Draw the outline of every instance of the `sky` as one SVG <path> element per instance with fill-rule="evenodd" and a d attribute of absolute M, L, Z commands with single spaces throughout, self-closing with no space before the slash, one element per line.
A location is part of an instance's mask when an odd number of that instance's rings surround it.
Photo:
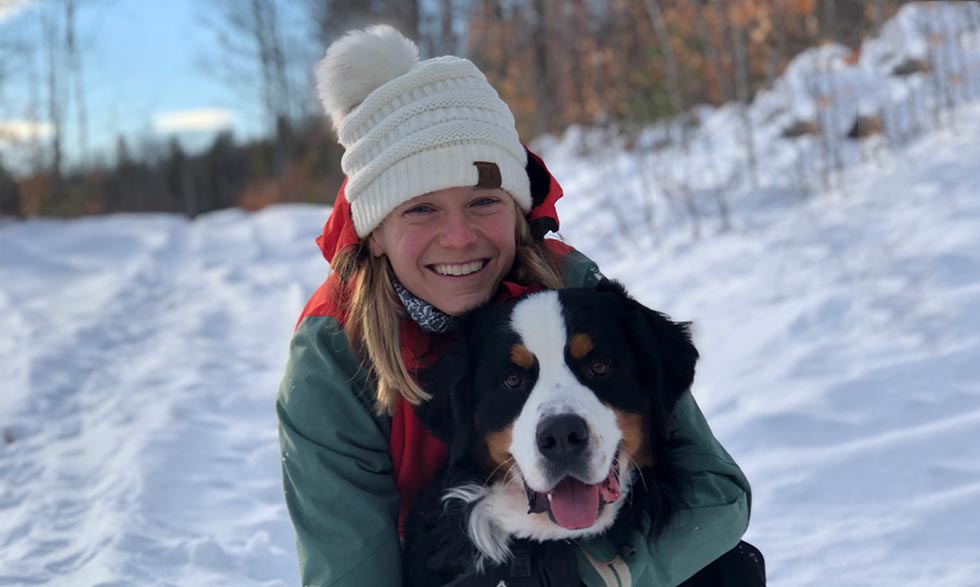
<path fill-rule="evenodd" d="M 207 143 L 217 130 L 230 129 L 239 137 L 261 134 L 263 123 L 255 96 L 249 92 L 247 82 L 235 87 L 208 72 L 207 62 L 215 63 L 218 46 L 215 34 L 205 25 L 209 12 L 205 3 L 188 0 L 87 0 L 79 8 L 78 29 L 82 50 L 83 86 L 89 119 L 89 143 L 93 152 L 114 155 L 117 135 L 138 143 L 141 137 L 167 138 L 177 135 L 185 145 L 193 148 Z M 0 38 L 39 38 L 39 0 L 0 0 Z M 22 135 L 28 131 L 26 74 L 23 69 L 8 80 L 5 88 L 0 88 L 0 129 Z M 67 146 L 70 157 L 77 158 L 79 142 L 73 115 L 69 115 Z M 287 29 L 294 32 L 300 28 L 293 21 Z"/>

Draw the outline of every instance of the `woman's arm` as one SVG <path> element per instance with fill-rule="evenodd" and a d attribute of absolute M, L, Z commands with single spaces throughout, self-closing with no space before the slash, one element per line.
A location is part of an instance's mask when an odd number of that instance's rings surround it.
<path fill-rule="evenodd" d="M 691 394 L 687 391 L 679 400 L 676 412 L 676 424 L 670 439 L 669 457 L 674 467 L 684 472 L 691 480 L 681 497 L 686 506 L 661 535 L 653 533 L 648 515 L 618 544 L 614 544 L 606 536 L 584 543 L 579 567 L 584 581 L 589 585 L 603 585 L 600 576 L 612 568 L 622 575 L 625 565 L 634 585 L 648 585 L 654 587 L 673 587 L 683 582 L 736 545 L 748 526 L 751 498 L 749 485 L 743 473 L 715 438 Z"/>
<path fill-rule="evenodd" d="M 337 322 L 329 317 L 306 317 L 299 325 L 291 342 L 289 362 L 278 394 L 277 405 L 285 498 L 295 528 L 301 579 L 304 586 L 401 587 L 400 547 L 396 527 L 398 500 L 388 449 L 388 420 L 374 415 L 371 406 L 373 402 L 358 363 L 348 348 L 345 335 Z"/>
<path fill-rule="evenodd" d="M 657 539 L 645 541 L 651 560 L 651 570 L 655 585 L 673 586 L 682 582 L 735 546 L 748 527 L 751 502 L 751 489 L 742 471 L 713 435 L 701 411 L 690 392 L 686 392 L 679 401 L 676 410 L 676 423 L 670 439 L 669 457 L 673 465 L 688 475 L 692 481 L 681 498 L 689 507 L 681 511 L 668 530 Z"/>

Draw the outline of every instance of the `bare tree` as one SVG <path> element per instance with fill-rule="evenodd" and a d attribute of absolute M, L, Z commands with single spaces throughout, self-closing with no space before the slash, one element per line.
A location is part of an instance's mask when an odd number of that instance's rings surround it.
<path fill-rule="evenodd" d="M 63 43 L 58 16 L 49 10 L 41 10 L 41 21 L 42 46 L 46 56 L 46 100 L 47 116 L 51 129 L 49 172 L 51 184 L 50 192 L 55 193 L 59 192 L 62 175 L 63 157 L 63 135 L 65 112 L 63 65 Z"/>
<path fill-rule="evenodd" d="M 263 114 L 266 132 L 273 142 L 273 173 L 277 178 L 283 175 L 292 150 L 292 126 L 295 120 L 296 105 L 291 68 L 296 64 L 290 58 L 284 38 L 282 7 L 279 0 L 218 0 L 211 4 L 212 15 L 217 18 L 209 21 L 208 25 L 216 36 L 221 53 L 216 63 L 211 63 L 212 69 L 230 84 L 248 92 L 253 92 Z M 257 77 L 259 84 L 253 83 Z"/>
<path fill-rule="evenodd" d="M 78 42 L 77 23 L 78 0 L 64 0 L 65 18 L 65 54 L 67 69 L 73 84 L 71 89 L 73 93 L 76 118 L 78 141 L 78 159 L 84 163 L 88 157 L 88 131 L 87 108 L 85 97 L 82 70 L 82 52 Z"/>
<path fill-rule="evenodd" d="M 729 79 L 724 73 L 721 57 L 717 51 L 705 20 L 705 11 L 709 9 L 703 0 L 699 0 L 694 13 L 694 25 L 702 51 L 704 54 L 713 77 L 718 86 L 718 94 L 717 99 L 722 103 L 727 102 L 732 96 Z"/>
<path fill-rule="evenodd" d="M 19 76 L 26 76 L 34 62 L 33 47 L 19 36 L 13 35 L 0 36 L 0 118 L 5 118 L 11 116 L 10 103 L 4 96 L 4 90 L 14 84 Z M 0 126 L 0 144 L 10 144 L 20 138 L 13 132 Z M 23 116 L 22 112 L 18 117 Z M 4 1 L 0 0 L 0 5 Z"/>
<path fill-rule="evenodd" d="M 882 23 L 883 25 L 884 13 L 884 0 L 873 0 L 871 4 L 872 18 L 872 34 L 877 35 L 880 31 Z"/>
<path fill-rule="evenodd" d="M 10 76 L 12 65 L 16 62 L 13 58 L 16 44 L 13 39 L 5 37 L 0 37 L 0 91 L 3 90 L 6 80 Z"/>
<path fill-rule="evenodd" d="M 825 38 L 834 38 L 836 32 L 834 27 L 836 19 L 836 0 L 822 0 L 823 16 L 821 24 L 822 33 Z"/>
<path fill-rule="evenodd" d="M 556 93 L 553 64 L 549 46 L 552 35 L 550 20 L 554 15 L 548 0 L 532 0 L 534 19 L 530 34 L 533 44 L 533 51 L 535 67 L 536 92 L 538 100 L 536 134 L 555 130 L 558 97 Z"/>
<path fill-rule="evenodd" d="M 63 183 L 66 154 L 66 132 L 70 112 L 74 109 L 79 140 L 78 159 L 85 158 L 87 151 L 87 112 L 81 78 L 81 59 L 82 49 L 78 41 L 77 26 L 77 14 L 84 0 L 53 0 L 40 5 L 37 10 L 38 36 L 27 48 L 23 48 L 26 60 L 28 95 L 28 117 L 33 126 L 35 153 L 33 160 L 34 171 L 40 173 L 43 167 L 47 175 L 46 197 L 49 205 L 55 205 L 64 198 Z M 37 130 L 40 126 L 42 108 L 50 132 L 46 157 L 41 155 L 40 138 Z M 40 56 L 41 68 L 34 58 Z"/>
<path fill-rule="evenodd" d="M 459 40 L 456 27 L 456 21 L 458 14 L 453 0 L 438 0 L 438 11 L 418 15 L 419 43 L 429 55 L 439 55 L 456 54 L 459 50 Z"/>
<path fill-rule="evenodd" d="M 420 18 L 420 14 L 419 5 L 417 0 L 392 1 L 392 7 L 395 18 L 396 27 L 403 31 L 407 35 L 417 40 Z"/>
<path fill-rule="evenodd" d="M 19 188 L 17 183 L 11 175 L 5 170 L 2 156 L 0 156 L 0 218 L 6 215 L 13 216 L 20 216 L 21 212 L 19 202 Z"/>
<path fill-rule="evenodd" d="M 666 26 L 658 0 L 645 0 L 645 6 L 656 36 L 657 42 L 665 59 L 666 76 L 668 95 L 673 116 L 678 116 L 683 112 L 684 108 L 679 79 L 677 58 L 671 43 L 671 37 Z"/>
<path fill-rule="evenodd" d="M 389 24 L 411 39 L 418 41 L 421 18 L 418 0 L 306 0 L 307 11 L 315 29 L 314 33 L 324 49 L 333 41 L 348 31 L 375 24 Z"/>
<path fill-rule="evenodd" d="M 756 159 L 754 130 L 749 111 L 750 93 L 746 33 L 744 26 L 737 23 L 730 23 L 729 29 L 731 33 L 733 53 L 733 63 L 736 97 L 739 102 L 740 117 L 742 121 L 743 139 L 746 147 L 747 163 L 747 169 L 749 176 L 750 187 L 756 189 L 759 185 Z"/>
<path fill-rule="evenodd" d="M 441 35 L 443 43 L 443 53 L 455 53 L 458 48 L 458 39 L 455 30 L 455 12 L 452 0 L 441 0 L 440 8 Z"/>

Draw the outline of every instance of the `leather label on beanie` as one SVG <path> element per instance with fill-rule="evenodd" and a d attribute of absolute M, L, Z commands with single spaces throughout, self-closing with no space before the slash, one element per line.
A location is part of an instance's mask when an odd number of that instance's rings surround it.
<path fill-rule="evenodd" d="M 499 168 L 496 163 L 478 161 L 474 163 L 478 170 L 478 178 L 477 187 L 494 188 L 500 188 L 502 184 L 501 174 Z"/>

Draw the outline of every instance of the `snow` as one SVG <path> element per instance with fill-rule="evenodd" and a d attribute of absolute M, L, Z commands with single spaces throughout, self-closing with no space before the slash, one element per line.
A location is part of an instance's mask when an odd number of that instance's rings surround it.
<path fill-rule="evenodd" d="M 659 248 L 630 251 L 629 244 L 591 229 L 616 223 L 581 201 L 566 216 L 565 237 L 599 262 L 606 274 L 621 279 L 642 302 L 693 323 L 702 357 L 693 391 L 718 436 L 744 469 L 754 487 L 753 518 L 748 537 L 767 555 L 771 585 L 835 585 L 980 586 L 980 197 L 980 106 L 961 111 L 956 131 L 933 133 L 880 165 L 850 170 L 848 194 L 823 194 L 788 209 L 768 223 L 719 234 L 698 242 L 668 237 Z"/>
<path fill-rule="evenodd" d="M 283 506 L 273 400 L 293 323 L 310 291 L 326 271 L 322 258 L 312 255 L 309 236 L 319 231 L 323 209 L 280 207 L 252 215 L 237 211 L 216 212 L 193 222 L 174 216 L 110 216 L 64 222 L 43 220 L 6 225 L 0 232 L 0 327 L 3 331 L 0 427 L 10 440 L 0 454 L 0 585 L 254 585 L 297 584 L 292 530 Z"/>
<path fill-rule="evenodd" d="M 830 76 L 831 84 L 880 77 L 865 97 L 867 109 L 902 108 L 913 85 L 926 114 L 916 125 L 935 124 L 929 109 L 931 83 L 880 78 L 900 58 L 928 51 L 920 35 L 939 13 L 950 28 L 959 22 L 940 7 L 906 6 L 852 66 L 835 59 L 839 49 L 824 47 L 804 54 L 777 87 L 757 99 L 748 114 L 758 121 L 759 186 L 749 186 L 738 107 L 703 108 L 686 157 L 677 145 L 654 147 L 676 129 L 658 127 L 640 137 L 639 148 L 585 149 L 619 140 L 584 128 L 538 145 L 567 194 L 560 204 L 563 237 L 590 256 L 643 302 L 693 324 L 702 359 L 693 391 L 715 431 L 753 483 L 753 516 L 747 539 L 763 549 L 772 586 L 980 586 L 980 102 L 980 70 L 931 130 L 888 137 L 872 150 L 843 146 L 831 181 L 824 185 L 817 139 L 780 140 L 778 129 L 801 113 L 784 91 L 793 76 Z M 273 587 L 299 585 L 292 530 L 282 498 L 274 399 L 295 317 L 328 270 L 313 242 L 329 211 L 317 206 L 278 206 L 253 214 L 229 209 L 192 220 L 167 215 L 131 215 L 0 223 L 0 585 Z M 957 29 L 968 62 L 980 62 L 976 30 Z M 697 216 L 683 204 L 690 194 Z"/>

